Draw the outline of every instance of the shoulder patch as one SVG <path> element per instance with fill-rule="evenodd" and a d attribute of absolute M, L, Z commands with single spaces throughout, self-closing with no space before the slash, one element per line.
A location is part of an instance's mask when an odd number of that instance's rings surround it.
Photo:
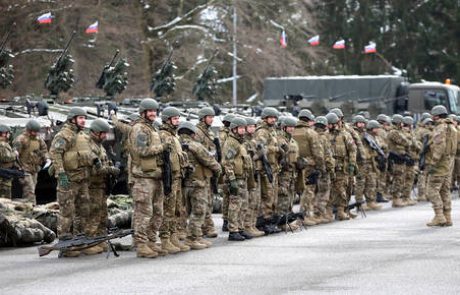
<path fill-rule="evenodd" d="M 237 154 L 236 150 L 232 149 L 234 148 L 229 148 L 225 156 L 227 160 L 229 160 L 233 159 L 236 155 Z"/>
<path fill-rule="evenodd" d="M 54 143 L 54 149 L 60 149 L 64 147 L 66 143 L 66 141 L 62 138 L 57 138 L 55 142 Z"/>
<path fill-rule="evenodd" d="M 141 148 L 143 148 L 147 147 L 148 143 L 148 136 L 144 132 L 140 132 L 137 134 L 136 141 L 136 145 Z"/>

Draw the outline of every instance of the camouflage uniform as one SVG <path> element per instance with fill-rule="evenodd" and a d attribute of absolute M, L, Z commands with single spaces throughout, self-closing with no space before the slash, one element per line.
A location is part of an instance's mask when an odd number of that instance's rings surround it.
<path fill-rule="evenodd" d="M 156 240 L 156 232 L 159 228 L 161 224 L 163 216 L 163 201 L 162 164 L 162 153 L 164 150 L 159 134 L 150 121 L 144 118 L 139 118 L 135 122 L 129 135 L 129 150 L 131 158 L 131 172 L 133 184 L 132 191 L 134 202 L 133 227 L 135 232 L 134 235 L 134 243 L 138 246 L 140 244 L 144 245 L 150 242 L 154 244 Z"/>
<path fill-rule="evenodd" d="M 306 121 L 299 120 L 292 135 L 294 139 L 298 144 L 299 148 L 299 157 L 303 158 L 307 163 L 307 167 L 299 171 L 297 178 L 297 192 L 301 193 L 300 204 L 300 211 L 305 212 L 307 216 L 307 219 L 311 219 L 313 210 L 314 210 L 316 184 L 306 184 L 305 181 L 308 176 L 315 171 L 326 172 L 326 167 L 324 151 L 321 147 L 320 142 L 318 139 L 318 134 L 312 129 Z M 312 226 L 315 222 L 310 220 Z"/>
<path fill-rule="evenodd" d="M 417 173 L 418 173 L 418 166 L 415 164 L 418 163 L 419 158 L 419 154 L 422 147 L 420 142 L 416 140 L 416 134 L 411 130 L 405 131 L 406 137 L 410 140 L 411 144 L 407 148 L 406 153 L 410 158 L 411 161 L 406 162 L 406 166 L 405 177 L 404 181 L 405 185 L 402 191 L 402 199 L 405 205 L 414 205 L 417 203 L 411 199 L 411 195 Z"/>
<path fill-rule="evenodd" d="M 9 144 L 7 139 L 1 136 L 0 141 L 0 168 L 13 168 L 14 164 L 16 160 L 16 155 L 13 150 Z M 11 195 L 12 179 L 6 179 L 0 178 L 0 197 L 3 198 L 11 199 Z"/>
<path fill-rule="evenodd" d="M 60 212 L 58 220 L 58 237 L 61 238 L 69 237 L 73 234 L 84 232 L 90 234 L 85 226 L 88 224 L 90 199 L 89 190 L 89 186 L 90 168 L 93 164 L 95 156 L 91 154 L 88 143 L 89 141 L 88 135 L 80 131 L 75 124 L 67 122 L 54 138 L 51 144 L 50 153 L 56 178 L 63 173 L 67 174 L 70 184 L 67 186 L 61 186 L 59 180 L 57 188 L 57 200 L 59 204 Z"/>
<path fill-rule="evenodd" d="M 356 168 L 354 172 L 350 174 L 347 184 L 347 198 L 349 203 L 353 191 L 357 190 L 359 194 L 363 194 L 362 192 L 364 189 L 363 185 L 365 181 L 364 180 L 364 176 L 361 172 L 361 166 L 364 165 L 363 160 L 365 151 L 361 137 L 357 129 L 346 123 L 343 123 L 343 129 L 348 132 L 353 140 L 355 146 L 356 152 Z"/>
<path fill-rule="evenodd" d="M 450 186 L 452 171 L 454 166 L 455 156 L 457 148 L 457 134 L 449 119 L 441 119 L 435 122 L 435 126 L 427 157 L 428 183 L 427 189 L 429 197 L 436 215 L 434 220 L 427 225 L 438 225 L 445 224 L 452 225 L 451 214 L 451 201 Z"/>
<path fill-rule="evenodd" d="M 372 134 L 368 133 L 361 129 L 359 134 L 363 145 L 363 150 L 361 156 L 361 160 L 359 164 L 359 171 L 356 182 L 355 197 L 357 202 L 364 202 L 364 198 L 368 208 L 373 209 L 381 209 L 376 203 L 376 185 L 377 175 L 378 171 L 376 162 L 377 152 L 373 150 L 369 144 L 364 138 L 365 134 L 371 138 L 376 142 L 376 138 Z"/>
<path fill-rule="evenodd" d="M 457 133 L 459 136 L 457 136 L 457 149 L 455 157 L 455 163 L 452 177 L 452 186 L 456 185 L 457 190 L 458 189 L 460 185 L 460 126 L 458 124 L 455 129 L 456 129 Z"/>
<path fill-rule="evenodd" d="M 350 218 L 345 214 L 345 209 L 348 205 L 348 198 L 347 193 L 348 183 L 350 176 L 350 166 L 356 167 L 356 146 L 350 134 L 344 128 L 335 128 L 330 130 L 329 137 L 331 143 L 332 151 L 335 161 L 335 179 L 332 184 L 331 191 L 331 195 L 328 211 L 331 211 L 331 206 L 337 206 L 338 218 L 342 220 Z"/>
<path fill-rule="evenodd" d="M 13 145 L 14 149 L 19 153 L 19 160 L 21 167 L 26 173 L 25 177 L 20 179 L 23 191 L 23 197 L 35 205 L 36 203 L 35 189 L 37 182 L 37 176 L 41 165 L 45 162 L 48 157 L 48 152 L 46 144 L 39 136 L 31 136 L 26 129 L 25 131 L 14 140 Z"/>
<path fill-rule="evenodd" d="M 126 169 L 128 174 L 128 178 L 127 182 L 129 190 L 131 191 L 133 183 L 132 179 L 131 168 L 131 157 L 129 153 L 129 134 L 135 121 L 133 121 L 129 124 L 121 122 L 117 117 L 116 115 L 112 115 L 111 119 L 115 127 L 115 132 L 120 132 L 122 136 L 122 148 L 123 154 L 127 154 L 127 158 Z"/>
<path fill-rule="evenodd" d="M 222 203 L 222 217 L 225 223 L 228 220 L 227 215 L 228 214 L 229 198 L 228 190 L 226 185 L 225 185 L 223 186 L 222 187 L 223 196 Z M 222 146 L 226 143 L 225 142 L 228 137 L 230 131 L 228 127 L 224 126 L 222 126 L 219 131 L 219 138 L 221 146 Z"/>
<path fill-rule="evenodd" d="M 210 127 L 203 122 L 200 122 L 196 125 L 197 129 L 196 138 L 215 158 L 217 153 L 216 146 L 214 143 L 215 136 Z M 212 193 L 210 182 L 206 184 L 206 188 L 209 192 L 206 194 L 208 197 L 208 201 L 207 203 L 208 207 L 206 211 L 205 220 L 203 227 L 203 231 L 206 235 L 210 235 L 214 236 L 216 233 L 214 226 L 214 223 L 212 219 L 213 203 L 213 191 Z"/>
<path fill-rule="evenodd" d="M 315 216 L 322 224 L 328 222 L 327 217 L 327 205 L 330 199 L 331 185 L 331 179 L 335 181 L 335 161 L 333 155 L 331 144 L 329 139 L 329 135 L 327 129 L 319 128 L 315 128 L 316 134 L 317 132 L 321 150 L 321 154 L 323 154 L 326 168 L 326 173 L 322 173 L 318 181 L 317 188 L 317 192 L 315 200 L 315 204 L 314 208 Z"/>
<path fill-rule="evenodd" d="M 222 165 L 224 170 L 226 183 L 235 182 L 237 183 L 238 193 L 233 195 L 229 190 L 228 222 L 228 227 L 230 234 L 244 230 L 244 223 L 245 216 L 248 210 L 248 200 L 247 181 L 248 173 L 250 170 L 250 158 L 243 144 L 244 139 L 232 133 L 229 133 L 222 150 L 223 158 Z"/>
<path fill-rule="evenodd" d="M 221 174 L 221 167 L 213 155 L 200 143 L 187 134 L 180 134 L 180 140 L 184 150 L 187 154 L 189 165 L 183 183 L 183 193 L 186 201 L 186 205 L 189 216 L 189 221 L 187 229 L 187 240 L 193 242 L 203 237 L 202 227 L 205 221 L 205 216 L 208 209 L 208 203 L 209 199 L 208 195 L 210 192 L 209 187 L 210 177 L 215 173 Z"/>
<path fill-rule="evenodd" d="M 381 171 L 377 169 L 377 171 L 376 192 L 382 194 L 382 196 L 386 194 L 388 194 L 389 180 L 389 174 L 387 170 Z M 380 146 L 385 154 L 386 157 L 388 157 L 388 153 L 387 132 L 384 128 L 380 128 L 377 136 L 375 136 L 376 143 Z"/>
<path fill-rule="evenodd" d="M 427 199 L 426 192 L 426 188 L 428 177 L 428 173 L 427 169 L 422 170 L 424 171 L 419 171 L 417 185 L 417 200 L 420 201 L 426 201 Z M 429 126 L 425 126 L 421 124 L 419 124 L 416 131 L 416 137 L 417 141 L 421 144 L 423 144 L 424 139 L 427 135 L 428 139 L 428 143 L 431 139 L 432 128 Z M 426 163 L 426 159 L 425 157 L 425 161 Z"/>

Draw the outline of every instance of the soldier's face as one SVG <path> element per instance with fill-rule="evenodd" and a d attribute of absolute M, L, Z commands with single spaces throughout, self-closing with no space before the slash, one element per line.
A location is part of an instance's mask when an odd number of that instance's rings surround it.
<path fill-rule="evenodd" d="M 214 116 L 205 116 L 204 119 L 205 124 L 209 126 L 211 126 L 213 122 L 214 118 Z"/>
<path fill-rule="evenodd" d="M 356 123 L 357 127 L 361 129 L 365 127 L 365 123 L 361 122 L 357 122 L 359 123 Z"/>
<path fill-rule="evenodd" d="M 98 136 L 99 140 L 103 141 L 106 140 L 107 136 L 107 133 L 105 132 L 100 132 Z"/>
<path fill-rule="evenodd" d="M 294 127 L 288 126 L 284 128 L 285 132 L 290 133 L 288 134 L 292 134 L 294 130 Z"/>
<path fill-rule="evenodd" d="M 309 120 L 308 123 L 309 126 L 311 127 L 315 125 L 315 121 L 313 120 Z"/>
<path fill-rule="evenodd" d="M 8 132 L 1 132 L 0 135 L 0 137 L 8 139 L 10 137 L 10 133 Z"/>
<path fill-rule="evenodd" d="M 246 126 L 246 132 L 249 134 L 253 134 L 255 132 L 256 126 L 254 125 L 250 125 Z"/>
<path fill-rule="evenodd" d="M 150 121 L 155 121 L 156 117 L 156 110 L 147 110 L 145 113 L 145 118 Z"/>
<path fill-rule="evenodd" d="M 81 129 L 83 129 L 85 126 L 86 120 L 86 116 L 78 116 L 76 117 L 75 118 L 75 122 L 77 126 Z"/>
<path fill-rule="evenodd" d="M 236 128 L 237 134 L 241 136 L 243 136 L 246 132 L 246 127 L 244 126 L 240 126 Z"/>
<path fill-rule="evenodd" d="M 39 132 L 29 130 L 28 132 L 31 137 L 37 137 L 38 133 Z"/>
<path fill-rule="evenodd" d="M 276 123 L 277 119 L 276 117 L 273 117 L 269 116 L 271 117 L 266 117 L 266 119 L 265 119 L 268 125 L 274 125 Z"/>
<path fill-rule="evenodd" d="M 172 117 L 169 119 L 172 126 L 178 126 L 180 122 L 180 118 L 179 116 L 176 116 Z"/>

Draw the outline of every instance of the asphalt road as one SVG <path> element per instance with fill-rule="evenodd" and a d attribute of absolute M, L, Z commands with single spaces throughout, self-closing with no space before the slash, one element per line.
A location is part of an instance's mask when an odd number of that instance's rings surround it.
<path fill-rule="evenodd" d="M 137 259 L 134 252 L 121 252 L 121 257 L 106 259 L 105 255 L 58 259 L 56 252 L 39 259 L 36 247 L 0 250 L 0 294 L 228 294 L 415 294 L 460 294 L 460 239 L 458 227 L 460 223 L 460 200 L 453 201 L 454 209 L 454 226 L 446 228 L 429 228 L 424 224 L 432 218 L 431 206 L 427 203 L 400 209 L 393 209 L 386 205 L 385 209 L 377 212 L 368 212 L 367 218 L 363 218 L 313 227 L 294 233 L 284 233 L 243 242 L 228 242 L 225 235 L 221 233 L 212 248 L 153 259 Z M 220 223 L 217 214 L 216 221 Z"/>

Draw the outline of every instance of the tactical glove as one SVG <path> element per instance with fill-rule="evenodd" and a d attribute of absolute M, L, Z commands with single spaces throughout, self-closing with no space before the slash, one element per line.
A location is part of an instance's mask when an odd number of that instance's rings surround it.
<path fill-rule="evenodd" d="M 64 188 L 68 188 L 70 184 L 67 174 L 64 172 L 62 172 L 58 174 L 58 182 L 60 186 Z"/>
<path fill-rule="evenodd" d="M 231 180 L 229 186 L 229 191 L 230 195 L 237 195 L 238 193 L 239 186 L 238 185 L 237 180 Z"/>
<path fill-rule="evenodd" d="M 119 168 L 115 166 L 111 166 L 110 168 L 109 166 L 109 173 L 112 175 L 116 176 L 120 174 L 120 170 Z"/>
<path fill-rule="evenodd" d="M 97 170 L 100 170 L 102 168 L 102 164 L 99 158 L 95 158 L 94 160 L 93 158 L 93 164 Z"/>
<path fill-rule="evenodd" d="M 307 166 L 307 160 L 305 158 L 301 157 L 299 157 L 296 162 L 296 167 L 298 170 L 302 170 L 306 168 Z"/>
<path fill-rule="evenodd" d="M 355 165 L 353 164 L 349 164 L 348 167 L 348 171 L 350 175 L 354 175 L 357 171 L 355 170 L 357 170 Z"/>

